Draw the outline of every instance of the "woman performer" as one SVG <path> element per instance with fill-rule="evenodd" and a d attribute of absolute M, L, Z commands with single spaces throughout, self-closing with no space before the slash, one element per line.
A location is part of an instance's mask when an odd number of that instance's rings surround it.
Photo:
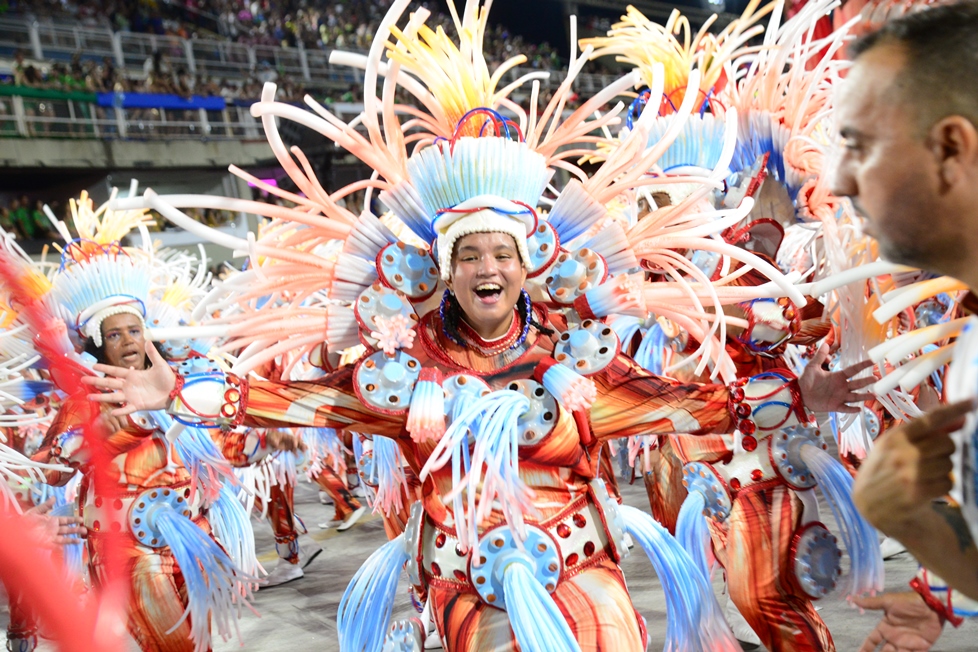
<path fill-rule="evenodd" d="M 50 485 L 65 485 L 79 469 L 84 474 L 78 491 L 87 532 L 92 582 L 99 586 L 104 582 L 111 534 L 121 531 L 131 599 L 128 611 L 129 631 L 143 650 L 209 650 L 212 623 L 221 636 L 230 636 L 230 619 L 246 597 L 253 567 L 253 537 L 242 508 L 222 485 L 222 477 L 230 472 L 227 462 L 204 431 L 192 427 L 180 433 L 169 416 L 161 412 L 115 417 L 77 392 L 64 400 L 34 459 L 61 464 L 64 470 L 46 473 Z M 72 200 L 76 228 L 83 238 L 66 242 L 59 270 L 50 281 L 34 270 L 33 287 L 49 289 L 43 299 L 68 320 L 84 350 L 99 362 L 136 369 L 170 367 L 155 347 L 151 363 L 145 354 L 146 322 L 157 323 L 165 311 L 162 300 L 151 292 L 151 280 L 165 277 L 151 251 L 124 248 L 117 239 L 141 223 L 144 215 L 92 209 L 91 200 L 84 196 L 79 203 Z M 108 496 L 94 480 L 93 452 L 82 431 L 94 422 L 113 465 L 110 476 L 118 482 L 118 497 Z M 258 448 L 256 439 L 246 453 L 246 437 L 228 437 L 223 443 L 223 455 L 239 460 Z"/>
<path fill-rule="evenodd" d="M 620 229 L 609 227 L 586 242 L 576 240 L 607 215 L 605 205 L 648 169 L 662 149 L 644 150 L 651 116 L 635 124 L 634 140 L 625 143 L 592 179 L 570 181 L 545 219 L 536 210 L 556 167 L 571 167 L 556 151 L 616 117 L 584 123 L 583 119 L 637 80 L 629 77 L 600 93 L 558 128 L 566 88 L 524 132 L 492 109 L 501 103 L 478 49 L 486 15 L 471 1 L 460 23 L 462 50 L 422 25 L 425 12 L 417 13 L 403 33 L 391 26 L 408 4 L 399 0 L 390 10 L 367 63 L 367 78 L 376 84 L 379 54 L 391 32 L 400 40 L 390 48 L 382 143 L 375 97 L 363 117 L 371 143 L 349 129 L 267 101 L 257 106 L 280 161 L 306 188 L 308 211 L 262 208 L 306 227 L 274 229 L 253 251 L 277 259 L 241 283 L 241 301 L 274 292 L 306 298 L 325 285 L 331 298 L 355 303 L 355 311 L 329 304 L 327 325 L 303 304 L 287 323 L 273 325 L 260 309 L 233 324 L 234 333 L 255 347 L 254 365 L 288 347 L 326 345 L 338 351 L 362 339 L 375 351 L 319 380 L 307 382 L 251 382 L 236 374 L 177 376 L 163 364 L 144 371 L 99 365 L 107 377 L 86 380 L 104 391 L 92 399 L 124 405 L 113 413 L 165 408 L 177 416 L 257 426 L 322 426 L 373 433 L 394 439 L 425 489 L 406 531 L 370 557 L 344 596 L 338 620 L 342 651 L 377 650 L 383 645 L 398 573 L 404 564 L 419 596 L 428 598 L 446 650 L 645 650 L 645 622 L 634 612 L 618 562 L 626 529 L 654 560 L 670 604 L 669 644 L 677 649 L 736 650 L 705 578 L 667 533 L 639 511 L 617 505 L 597 476 L 600 446 L 611 438 L 640 434 L 725 433 L 748 426 L 766 431 L 810 421 L 805 408 L 830 411 L 864 398 L 847 379 L 863 367 L 832 374 L 812 364 L 800 382 L 790 376 L 736 380 L 732 385 L 683 383 L 651 375 L 620 353 L 617 338 L 601 319 L 614 313 L 648 313 L 643 298 L 652 290 L 680 298 L 710 290 L 682 279 L 647 290 L 626 273 L 638 265 Z M 281 148 L 272 117 L 278 111 L 308 121 L 376 166 L 382 199 L 422 242 L 435 242 L 437 254 L 399 240 L 371 214 L 349 215 Z M 433 130 L 409 159 L 392 106 L 399 67 L 412 71 L 406 83 L 435 112 L 420 123 Z M 687 231 L 685 204 L 666 218 L 681 246 L 714 247 L 701 225 Z M 664 301 L 655 308 L 673 313 L 713 351 L 713 330 Z M 319 243 L 346 228 L 344 252 L 332 263 L 312 255 Z M 146 201 L 169 218 L 212 238 L 163 198 L 148 192 Z M 412 627 L 396 626 L 392 636 L 420 643 Z M 441 281 L 447 288 L 439 306 L 425 305 Z M 690 113 L 694 93 L 676 117 L 678 128 Z M 542 288 L 527 286 L 527 279 L 549 271 Z M 549 294 L 549 303 L 531 300 L 529 289 Z M 686 269 L 681 255 L 664 266 Z M 337 218 L 334 222 L 311 215 L 312 209 Z M 268 246 L 276 238 L 289 249 Z M 423 78 L 432 94 L 418 89 Z"/>
<path fill-rule="evenodd" d="M 544 585 L 583 650 L 640 650 L 645 648 L 643 625 L 631 606 L 619 567 L 620 540 L 615 540 L 607 491 L 602 495 L 587 484 L 596 476 L 597 450 L 606 438 L 658 432 L 721 433 L 734 430 L 738 406 L 752 406 L 751 395 L 781 393 L 791 407 L 771 422 L 758 422 L 760 428 L 803 414 L 802 404 L 831 410 L 862 397 L 846 388 L 847 375 L 809 366 L 802 384 L 808 391 L 802 396 L 797 381 L 744 380 L 731 389 L 721 385 L 687 385 L 650 375 L 623 356 L 602 354 L 604 364 L 590 376 L 596 390 L 591 406 L 580 396 L 589 386 L 575 378 L 561 383 L 559 374 L 570 370 L 553 356 L 573 357 L 553 331 L 566 325 L 532 302 L 524 288 L 530 258 L 525 241 L 538 224 L 535 212 L 504 197 L 482 193 L 451 206 L 435 223 L 444 279 L 449 288 L 440 307 L 422 316 L 411 356 L 379 351 L 316 382 L 251 382 L 230 374 L 192 379 L 203 391 L 188 392 L 183 380 L 162 364 L 145 371 L 98 365 L 109 377 L 89 379 L 95 385 L 110 391 L 92 399 L 130 405 L 120 410 L 168 408 L 180 416 L 206 415 L 208 419 L 233 419 L 251 426 L 323 426 L 360 429 L 396 439 L 416 472 L 427 478 L 424 503 L 426 519 L 416 542 L 424 573 L 414 578 L 433 601 L 439 630 L 448 650 L 515 649 L 506 612 L 496 607 L 503 599 L 471 578 L 469 557 L 494 545 L 510 508 L 533 513 L 522 526 L 553 560 L 552 582 Z M 447 433 L 439 442 L 410 433 L 415 401 L 425 382 L 449 392 L 449 401 L 467 398 L 470 407 L 458 419 L 480 412 L 474 407 L 483 393 L 514 401 L 522 413 L 535 416 L 515 426 L 520 442 L 516 501 L 473 522 L 453 504 L 461 489 L 451 467 L 437 465 L 435 455 L 449 453 Z M 496 179 L 507 177 L 511 189 L 529 172 L 532 156 L 522 156 L 524 166 L 508 173 L 487 151 L 483 160 Z M 486 138 L 458 140 L 455 151 L 496 140 L 522 155 L 520 143 Z M 607 337 L 596 322 L 586 320 L 576 332 L 592 338 Z M 473 421 L 473 430 L 489 430 L 492 420 Z M 432 154 L 449 166 L 448 148 Z M 517 548 L 512 537 L 496 548 Z M 535 570 L 547 578 L 547 567 Z"/>

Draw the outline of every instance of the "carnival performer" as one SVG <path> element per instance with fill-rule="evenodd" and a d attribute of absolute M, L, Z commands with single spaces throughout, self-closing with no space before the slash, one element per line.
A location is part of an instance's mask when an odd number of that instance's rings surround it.
<path fill-rule="evenodd" d="M 222 476 L 230 472 L 226 461 L 202 429 L 177 430 L 166 414 L 141 413 L 119 418 L 102 409 L 95 419 L 119 480 L 118 497 L 105 499 L 95 487 L 90 461 L 93 457 L 83 433 L 98 406 L 79 393 L 68 397 L 58 411 L 35 458 L 61 464 L 63 470 L 46 473 L 49 484 L 64 485 L 79 469 L 85 474 L 79 490 L 88 538 L 91 581 L 98 586 L 103 580 L 106 533 L 126 532 L 124 548 L 131 600 L 128 612 L 129 631 L 143 650 L 209 650 L 211 623 L 222 636 L 230 636 L 230 622 L 247 598 L 252 571 L 247 535 L 251 534 L 243 511 L 222 483 Z M 154 291 L 154 282 L 165 288 L 166 271 L 153 264 L 152 250 L 124 248 L 117 239 L 145 222 L 144 211 L 115 213 L 102 207 L 96 211 L 85 195 L 71 205 L 80 239 L 71 240 L 61 222 L 56 225 L 66 237 L 60 268 L 49 285 L 42 273 L 34 271 L 33 287 L 50 289 L 40 296 L 56 310 L 74 327 L 80 346 L 98 361 L 142 370 L 148 363 L 143 345 L 147 320 L 158 324 L 166 312 Z M 223 446 L 224 455 L 237 459 L 245 456 L 245 437 L 228 437 Z M 235 559 L 211 538 L 212 528 Z M 23 257 L 25 274 L 29 274 L 30 259 Z M 157 350 L 155 364 L 167 366 Z"/>
<path fill-rule="evenodd" d="M 113 412 L 166 408 L 177 416 L 258 426 L 328 426 L 392 437 L 424 484 L 424 496 L 406 533 L 371 556 L 347 591 L 338 616 L 341 650 L 377 650 L 383 645 L 397 576 L 405 562 L 418 594 L 430 601 L 441 639 L 448 650 L 642 650 L 646 646 L 644 623 L 634 612 L 618 564 L 626 529 L 653 559 L 669 598 L 668 646 L 678 649 L 737 649 L 703 574 L 662 527 L 637 510 L 618 506 L 597 476 L 598 450 L 610 438 L 663 433 L 727 433 L 750 428 L 767 433 L 810 422 L 804 408 L 831 411 L 865 398 L 847 379 L 863 366 L 833 373 L 811 364 L 800 383 L 789 373 L 717 384 L 689 384 L 651 375 L 625 356 L 602 318 L 617 313 L 647 315 L 646 299 L 659 297 L 655 310 L 670 314 L 704 342 L 695 363 L 728 374 L 732 367 L 714 333 L 724 332 L 717 316 L 697 308 L 699 295 L 736 303 L 752 296 L 751 289 L 730 292 L 701 281 L 682 256 L 655 250 L 653 239 L 676 234 L 671 247 L 712 249 L 757 266 L 798 303 L 806 302 L 768 263 L 702 236 L 741 220 L 752 204 L 749 199 L 718 220 L 688 211 L 720 182 L 719 172 L 695 180 L 693 197 L 644 227 L 649 257 L 660 261 L 666 279 L 650 287 L 626 273 L 639 265 L 621 229 L 611 225 L 586 241 L 573 242 L 606 217 L 605 204 L 637 184 L 662 182 L 641 177 L 675 138 L 694 105 L 696 93 L 687 93 L 673 126 L 655 147 L 646 148 L 654 113 L 639 118 L 632 135 L 590 179 L 574 168 L 560 146 L 584 142 L 594 130 L 615 121 L 619 108 L 592 122 L 584 118 L 639 81 L 631 74 L 586 102 L 568 118 L 562 116 L 567 91 L 589 52 L 571 62 L 571 74 L 543 113 L 517 113 L 522 126 L 497 114 L 495 107 L 519 108 L 494 86 L 478 46 L 487 14 L 471 1 L 457 21 L 462 47 L 422 25 L 427 12 L 418 11 L 402 32 L 393 26 L 408 4 L 395 1 L 376 38 L 369 58 L 344 57 L 367 67 L 365 114 L 368 141 L 317 106 L 321 118 L 269 101 L 256 105 L 276 154 L 311 199 L 288 195 L 304 209 L 253 207 L 281 219 L 281 228 L 255 244 L 233 243 L 267 261 L 240 285 L 242 302 L 276 291 L 305 298 L 328 282 L 330 299 L 354 303 L 355 311 L 331 303 L 317 313 L 299 302 L 274 329 L 264 308 L 223 321 L 234 340 L 226 346 L 254 345 L 254 366 L 285 349 L 318 346 L 325 331 L 329 348 L 341 350 L 363 339 L 373 350 L 356 363 L 311 382 L 251 382 L 236 373 L 180 378 L 162 364 L 143 371 L 99 365 L 108 376 L 85 381 L 107 391 L 92 399 L 128 405 Z M 273 122 L 275 113 L 306 121 L 375 166 L 382 200 L 424 242 L 435 241 L 436 253 L 401 242 L 372 215 L 345 212 L 282 148 Z M 396 84 L 403 83 L 429 107 L 418 133 L 405 134 L 393 111 Z M 558 167 L 574 173 L 544 219 L 536 209 Z M 142 201 L 208 238 L 217 235 L 189 221 L 168 199 L 149 192 Z M 346 231 L 344 250 L 333 265 L 310 253 L 322 242 Z M 528 276 L 537 275 L 553 309 L 529 296 Z M 379 70 L 388 75 L 383 114 L 377 112 L 376 81 Z M 424 304 L 442 282 L 447 289 L 437 307 Z M 169 200 L 184 206 L 216 200 L 185 196 Z M 408 158 L 405 141 L 424 144 Z M 378 59 L 386 46 L 392 62 L 382 67 Z M 649 104 L 659 106 L 662 77 Z M 692 287 L 675 269 L 696 276 Z M 393 636 L 416 635 L 399 625 Z"/>
<path fill-rule="evenodd" d="M 310 471 L 310 476 L 330 498 L 334 505 L 334 515 L 331 521 L 319 523 L 320 529 L 330 529 L 334 528 L 341 532 L 347 531 L 356 524 L 366 511 L 366 507 L 362 505 L 352 492 L 347 479 L 347 466 L 345 456 L 346 447 L 338 438 L 338 434 L 333 431 L 330 435 L 340 443 L 339 451 L 335 454 L 327 456 L 320 456 Z M 356 433 L 350 433 L 351 439 L 360 435 Z"/>
<path fill-rule="evenodd" d="M 811 40 L 811 27 L 833 10 L 834 2 L 813 2 L 781 25 L 784 4 L 751 2 L 742 16 L 715 35 L 702 30 L 692 39 L 687 21 L 676 10 L 664 26 L 654 24 L 632 7 L 606 37 L 583 40 L 580 46 L 595 45 L 595 55 L 613 54 L 646 72 L 647 84 L 656 61 L 668 64 L 666 96 L 650 145 L 663 134 L 689 86 L 687 80 L 692 63 L 702 74 L 697 92 L 699 115 L 688 120 L 679 139 L 657 162 L 665 174 L 708 174 L 721 158 L 725 132 L 723 117 L 735 108 L 739 119 L 736 150 L 725 190 L 714 199 L 718 206 L 736 205 L 738 198 L 763 194 L 750 217 L 722 232 L 723 241 L 775 262 L 786 225 L 824 206 L 824 182 L 819 186 L 820 166 L 812 163 L 815 136 L 831 106 L 827 89 L 837 77 L 831 61 L 842 45 L 846 27 L 825 40 Z M 874 533 L 856 514 L 850 495 L 851 479 L 840 474 L 842 467 L 827 456 L 817 431 L 787 427 L 770 438 L 752 428 L 733 437 L 692 438 L 674 434 L 642 457 L 656 462 L 657 477 L 646 475 L 653 510 L 694 553 L 705 535 L 700 512 L 709 517 L 713 552 L 724 569 L 732 603 L 727 615 L 741 641 L 761 642 L 770 650 L 834 650 L 831 635 L 811 602 L 835 587 L 839 567 L 816 578 L 798 578 L 796 560 L 824 548 L 831 557 L 832 539 L 819 520 L 814 486 L 824 490 L 840 519 L 856 577 L 848 592 L 855 595 L 881 586 L 882 568 Z M 791 367 L 784 355 L 787 344 L 813 345 L 831 329 L 820 323 L 821 305 L 791 306 L 768 298 L 729 308 L 727 351 L 740 377 L 769 374 Z M 629 349 L 651 373 L 669 373 L 687 381 L 700 380 L 682 365 L 683 351 L 700 345 L 694 336 L 661 319 L 640 327 L 642 338 Z M 688 255 L 707 278 L 723 273 L 719 256 L 692 248 Z M 659 212 L 685 200 L 690 188 L 677 183 L 656 206 Z M 755 286 L 766 280 L 744 269 L 736 285 Z M 634 336 L 636 323 L 613 323 L 625 342 Z M 762 50 L 746 47 L 747 39 L 765 32 Z M 820 367 L 828 358 L 824 348 L 807 364 Z M 866 376 L 851 385 L 865 388 L 874 381 Z M 677 484 L 677 471 L 684 467 L 683 486 Z M 772 17 L 765 27 L 757 23 L 767 13 Z M 859 413 L 859 406 L 848 406 L 841 411 Z M 656 220 L 654 211 L 643 220 Z"/>
<path fill-rule="evenodd" d="M 300 545 L 299 538 L 308 532 L 303 522 L 295 512 L 294 493 L 298 475 L 297 456 L 305 456 L 309 445 L 302 436 L 294 432 L 287 432 L 282 435 L 276 452 L 259 462 L 260 468 L 255 471 L 266 476 L 267 492 L 256 498 L 254 508 L 264 516 L 271 527 L 275 541 L 275 547 L 279 560 L 276 565 L 261 582 L 261 588 L 271 588 L 304 577 L 304 569 L 322 553 L 323 549 L 315 544 Z"/>

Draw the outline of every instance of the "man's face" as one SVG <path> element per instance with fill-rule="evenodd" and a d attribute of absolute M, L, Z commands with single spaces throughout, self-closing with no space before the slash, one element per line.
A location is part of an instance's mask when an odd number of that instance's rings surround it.
<path fill-rule="evenodd" d="M 869 220 L 865 232 L 878 240 L 882 257 L 890 261 L 942 272 L 956 256 L 955 243 L 960 235 L 960 223 L 942 203 L 944 195 L 938 158 L 903 91 L 893 86 L 903 72 L 905 53 L 896 45 L 882 44 L 864 53 L 850 70 L 836 104 L 836 125 L 843 140 L 843 149 L 832 182 L 832 192 L 838 196 L 850 197 L 860 214 Z"/>
<path fill-rule="evenodd" d="M 138 370 L 145 369 L 146 362 L 144 333 L 140 319 L 136 315 L 129 313 L 120 313 L 106 318 L 101 325 L 104 352 L 108 364 L 116 367 L 134 368 Z"/>
<path fill-rule="evenodd" d="M 511 235 L 498 233 L 474 233 L 459 238 L 455 244 L 449 287 L 453 290 L 467 322 L 483 337 L 490 338 L 502 335 L 511 324 L 513 311 L 526 279 L 526 272 L 522 266 L 516 244 Z"/>

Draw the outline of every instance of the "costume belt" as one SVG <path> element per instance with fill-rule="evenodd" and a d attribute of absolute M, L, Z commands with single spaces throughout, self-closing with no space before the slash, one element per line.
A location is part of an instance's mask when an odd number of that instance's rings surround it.
<path fill-rule="evenodd" d="M 752 449 L 735 453 L 728 463 L 690 462 L 684 466 L 684 483 L 690 491 L 699 490 L 706 499 L 708 515 L 721 521 L 726 519 L 733 498 L 739 493 L 781 484 L 797 491 L 804 491 L 815 486 L 815 476 L 808 468 L 800 453 L 807 443 L 825 448 L 816 429 L 795 425 L 758 438 Z"/>
<path fill-rule="evenodd" d="M 166 545 L 154 524 L 154 516 L 160 509 L 170 509 L 179 514 L 194 521 L 202 517 L 206 511 L 203 504 L 202 491 L 192 492 L 189 480 L 177 484 L 134 491 L 121 491 L 114 499 L 106 500 L 89 492 L 83 512 L 84 522 L 90 534 L 96 537 L 107 532 L 126 531 L 137 544 L 153 548 L 162 547 Z"/>
<path fill-rule="evenodd" d="M 537 578 L 551 594 L 560 583 L 608 558 L 618 560 L 616 548 L 610 545 L 603 512 L 589 492 L 574 500 L 558 514 L 542 522 L 526 521 L 527 537 L 520 552 L 534 562 Z M 487 604 L 504 609 L 506 605 L 500 604 L 498 592 L 494 592 L 492 566 L 495 558 L 520 550 L 505 524 L 489 529 L 481 535 L 477 558 L 474 549 L 463 552 L 452 530 L 425 518 L 423 523 L 420 549 L 423 578 L 428 585 L 460 592 L 473 592 L 479 594 Z"/>

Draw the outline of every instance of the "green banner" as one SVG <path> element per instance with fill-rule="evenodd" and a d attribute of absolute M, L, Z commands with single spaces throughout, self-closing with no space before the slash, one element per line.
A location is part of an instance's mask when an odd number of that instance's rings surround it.
<path fill-rule="evenodd" d="M 0 96 L 20 96 L 30 98 L 56 100 L 66 100 L 92 103 L 96 103 L 96 93 L 82 92 L 67 92 L 58 90 L 9 85 L 0 85 Z"/>

